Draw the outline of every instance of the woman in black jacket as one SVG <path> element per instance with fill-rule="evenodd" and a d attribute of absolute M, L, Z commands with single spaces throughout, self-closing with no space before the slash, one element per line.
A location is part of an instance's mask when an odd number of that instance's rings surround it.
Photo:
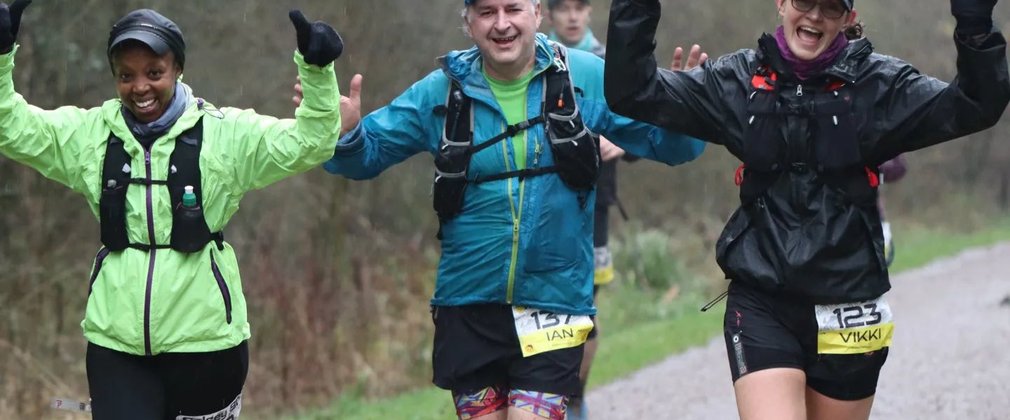
<path fill-rule="evenodd" d="M 782 22 L 775 35 L 763 35 L 756 50 L 743 50 L 707 62 L 702 68 L 677 73 L 656 68 L 654 35 L 660 16 L 659 0 L 614 0 L 610 14 L 605 83 L 606 100 L 615 112 L 724 146 L 743 162 L 737 176 L 742 201 L 717 243 L 717 262 L 730 280 L 724 334 L 741 418 L 748 419 L 868 419 L 880 368 L 886 359 L 894 324 L 884 296 L 889 287 L 877 201 L 878 165 L 898 155 L 986 129 L 997 122 L 1010 99 L 1004 37 L 993 28 L 991 14 L 997 0 L 950 0 L 955 19 L 958 76 L 951 84 L 923 75 L 904 61 L 874 53 L 867 38 L 847 42 L 842 32 L 857 22 L 852 0 L 775 0 Z"/>

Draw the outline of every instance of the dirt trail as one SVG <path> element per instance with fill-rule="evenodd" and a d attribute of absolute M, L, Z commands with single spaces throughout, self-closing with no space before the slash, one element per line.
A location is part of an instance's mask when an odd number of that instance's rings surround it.
<path fill-rule="evenodd" d="M 892 278 L 893 289 L 887 295 L 894 312 L 896 326 L 894 343 L 882 373 L 872 419 L 939 419 L 1010 420 L 1010 267 L 1010 247 L 1009 243 L 986 248 L 970 250 L 952 258 L 940 260 L 922 268 L 905 272 Z M 737 418 L 724 345 L 720 338 L 706 345 L 675 356 L 589 393 L 588 402 L 592 419 L 693 419 L 716 420 Z"/>

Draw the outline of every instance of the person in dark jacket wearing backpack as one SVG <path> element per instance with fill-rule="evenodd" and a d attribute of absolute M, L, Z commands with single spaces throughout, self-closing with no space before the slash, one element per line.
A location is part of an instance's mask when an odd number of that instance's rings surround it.
<path fill-rule="evenodd" d="M 242 406 L 242 392 L 248 370 L 250 327 L 235 253 L 221 233 L 246 193 L 318 166 L 332 154 L 341 123 L 338 88 L 333 65 L 344 47 L 336 30 L 322 22 L 309 23 L 299 10 L 288 14 L 295 27 L 298 49 L 291 54 L 304 87 L 304 103 L 295 112 L 295 119 L 280 119 L 237 108 L 218 108 L 197 96 L 181 80 L 185 64 L 186 44 L 179 26 L 154 10 L 140 8 L 125 15 L 112 26 L 105 51 L 118 97 L 90 110 L 69 106 L 47 111 L 30 105 L 14 88 L 13 71 L 22 14 L 31 0 L 18 0 L 9 6 L 0 2 L 0 154 L 27 166 L 83 195 L 101 225 L 101 246 L 94 261 L 82 327 L 87 342 L 86 369 L 94 420 L 238 419 Z"/>
<path fill-rule="evenodd" d="M 739 412 L 743 419 L 868 419 L 880 369 L 886 358 L 894 326 L 884 294 L 890 289 L 877 202 L 878 166 L 897 155 L 974 133 L 997 124 L 1010 98 L 1004 36 L 991 23 L 996 0 L 951 0 L 958 74 L 951 84 L 926 76 L 898 58 L 875 54 L 867 38 L 848 42 L 842 32 L 857 22 L 852 0 L 775 0 L 782 23 L 774 35 L 762 35 L 756 48 L 725 55 L 689 72 L 672 72 L 656 68 L 654 35 L 661 15 L 659 0 L 614 0 L 610 13 L 604 95 L 615 112 L 724 146 L 744 163 L 737 172 L 741 201 L 717 243 L 717 261 L 730 282 L 724 330 Z"/>

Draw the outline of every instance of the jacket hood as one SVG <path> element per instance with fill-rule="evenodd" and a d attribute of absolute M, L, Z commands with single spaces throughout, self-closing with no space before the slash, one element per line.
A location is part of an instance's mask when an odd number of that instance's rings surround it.
<path fill-rule="evenodd" d="M 474 77 L 482 78 L 482 56 L 476 45 L 469 49 L 452 51 L 437 60 L 447 77 L 468 85 L 468 79 Z M 539 73 L 548 68 L 553 60 L 553 43 L 544 33 L 537 33 L 534 42 L 536 42 L 534 72 Z"/>

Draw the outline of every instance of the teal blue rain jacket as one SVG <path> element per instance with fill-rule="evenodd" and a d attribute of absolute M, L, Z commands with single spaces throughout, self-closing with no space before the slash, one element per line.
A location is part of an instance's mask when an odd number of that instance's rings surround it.
<path fill-rule="evenodd" d="M 529 307 L 567 314 L 593 314 L 593 262 L 592 243 L 595 191 L 584 206 L 555 173 L 521 180 L 516 178 L 468 185 L 461 214 L 443 226 L 442 251 L 432 303 L 443 307 L 494 302 Z M 451 78 L 459 81 L 474 105 L 474 142 L 478 144 L 503 132 L 508 123 L 483 75 L 479 50 L 475 47 L 464 51 L 454 51 L 440 59 L 443 68 L 426 76 L 385 107 L 366 116 L 358 126 L 339 141 L 333 158 L 323 166 L 328 172 L 354 179 L 368 179 L 417 153 L 426 152 L 434 155 L 441 140 L 445 117 L 432 111 L 446 102 Z M 583 93 L 576 98 L 587 128 L 613 141 L 631 154 L 673 165 L 693 160 L 701 154 L 705 145 L 698 140 L 611 113 L 603 95 L 603 60 L 589 53 L 568 48 L 571 76 L 576 89 Z M 498 174 L 515 168 L 511 139 L 473 155 L 468 176 Z M 527 131 L 527 160 L 529 168 L 553 165 L 553 158 L 542 124 Z M 543 73 L 553 60 L 553 43 L 538 33 L 535 72 Z M 537 117 L 541 111 L 543 76 L 533 78 L 528 89 L 528 118 Z"/>

